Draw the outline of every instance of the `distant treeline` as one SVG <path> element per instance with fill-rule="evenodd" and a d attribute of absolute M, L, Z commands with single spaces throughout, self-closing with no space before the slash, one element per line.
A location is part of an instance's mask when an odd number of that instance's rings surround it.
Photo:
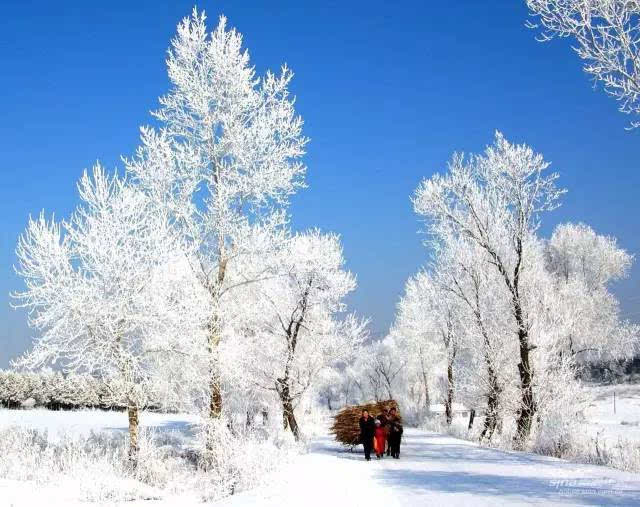
<path fill-rule="evenodd" d="M 635 356 L 634 358 L 626 360 L 620 360 L 593 362 L 585 366 L 582 370 L 580 375 L 583 380 L 598 382 L 613 383 L 622 381 L 629 382 L 640 382 L 640 356 Z"/>
<path fill-rule="evenodd" d="M 21 408 L 42 407 L 52 410 L 71 410 L 85 408 L 95 408 L 107 410 L 125 410 L 127 406 L 125 393 L 122 384 L 115 381 L 103 381 L 88 375 L 71 374 L 65 375 L 59 372 L 48 371 L 35 373 L 31 372 L 26 373 L 20 372 L 0 370 L 0 407 L 15 409 Z M 160 403 L 151 403 L 150 409 L 159 408 Z"/>

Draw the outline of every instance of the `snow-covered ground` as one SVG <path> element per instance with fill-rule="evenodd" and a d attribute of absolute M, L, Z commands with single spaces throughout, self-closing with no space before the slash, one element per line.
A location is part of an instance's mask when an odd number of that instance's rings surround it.
<path fill-rule="evenodd" d="M 291 507 L 303 505 L 362 506 L 377 505 L 394 506 L 418 506 L 573 505 L 640 505 L 640 476 L 603 467 L 576 464 L 552 458 L 525 453 L 507 452 L 480 447 L 472 443 L 441 435 L 410 429 L 406 432 L 400 461 L 387 458 L 365 462 L 361 453 L 349 453 L 327 437 L 314 439 L 308 453 L 283 470 L 278 481 L 270 488 L 244 493 L 220 502 L 224 507 L 268 506 Z"/>
<path fill-rule="evenodd" d="M 0 429 L 12 426 L 35 429 L 42 431 L 47 431 L 49 440 L 56 441 L 63 433 L 74 435 L 87 435 L 92 431 L 96 432 L 103 431 L 128 432 L 128 418 L 125 412 L 94 410 L 68 411 L 52 411 L 45 409 L 23 410 L 12 410 L 0 409 Z M 188 436 L 192 431 L 192 424 L 197 423 L 197 417 L 187 414 L 167 414 L 148 412 L 143 412 L 140 417 L 140 427 L 150 429 L 154 431 L 177 431 Z"/>
<path fill-rule="evenodd" d="M 437 434 L 407 428 L 400 461 L 387 458 L 365 462 L 361 450 L 350 452 L 325 435 L 310 440 L 308 453 L 299 456 L 276 473 L 269 486 L 238 494 L 216 504 L 224 507 L 271 506 L 359 506 L 382 505 L 388 506 L 457 505 L 640 505 L 640 476 L 604 467 L 577 464 L 527 453 L 507 452 L 477 446 L 473 443 Z M 94 411 L 73 412 L 21 411 L 0 410 L 0 428 L 14 424 L 48 430 L 52 438 L 58 430 L 83 433 L 91 430 L 126 431 L 125 414 Z M 74 489 L 92 484 L 67 484 L 41 485 L 31 482 L 0 480 L 0 507 L 78 506 Z M 185 415 L 145 414 L 141 418 L 141 424 L 161 430 L 168 429 L 188 432 L 193 419 Z M 161 499 L 150 491 L 149 499 L 117 503 L 97 503 L 93 505 L 147 506 L 202 505 L 199 496 L 166 496 Z"/>
<path fill-rule="evenodd" d="M 614 385 L 596 386 L 590 387 L 595 396 L 595 400 L 585 412 L 586 426 L 586 431 L 593 439 L 597 436 L 600 442 L 604 442 L 609 446 L 617 444 L 621 440 L 631 441 L 640 444 L 640 384 L 618 384 Z M 614 391 L 615 393 L 615 412 L 614 409 Z"/>

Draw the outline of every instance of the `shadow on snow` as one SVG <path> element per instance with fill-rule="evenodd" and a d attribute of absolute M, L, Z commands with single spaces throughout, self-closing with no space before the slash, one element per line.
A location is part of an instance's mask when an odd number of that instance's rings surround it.
<path fill-rule="evenodd" d="M 376 477 L 385 485 L 428 492 L 457 493 L 464 493 L 487 496 L 495 496 L 501 502 L 510 497 L 525 497 L 530 500 L 545 500 L 557 505 L 565 502 L 574 504 L 577 500 L 586 505 L 639 505 L 640 490 L 612 490 L 590 486 L 554 486 L 550 480 L 546 479 L 519 476 L 515 477 L 465 472 L 439 471 L 419 471 L 408 469 L 397 468 L 380 470 Z M 582 479 L 571 479 L 571 484 L 578 484 Z"/>

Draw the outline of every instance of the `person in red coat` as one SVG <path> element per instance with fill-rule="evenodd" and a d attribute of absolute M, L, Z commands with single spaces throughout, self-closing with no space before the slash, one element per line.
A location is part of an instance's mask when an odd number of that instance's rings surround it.
<path fill-rule="evenodd" d="M 377 418 L 375 421 L 374 444 L 374 449 L 377 459 L 383 458 L 385 450 L 386 434 L 386 429 L 382 426 L 380 421 Z"/>

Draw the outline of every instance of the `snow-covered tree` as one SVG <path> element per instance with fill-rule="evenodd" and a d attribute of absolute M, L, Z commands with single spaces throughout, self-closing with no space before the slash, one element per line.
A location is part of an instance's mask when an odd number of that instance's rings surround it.
<path fill-rule="evenodd" d="M 609 359 L 631 357 L 637 352 L 638 326 L 620 320 L 619 303 L 609 290 L 610 283 L 626 276 L 634 258 L 618 246 L 615 238 L 599 235 L 590 227 L 584 224 L 569 224 L 558 225 L 546 245 L 545 251 L 548 270 L 553 274 L 556 281 L 556 289 L 559 293 L 559 301 L 556 310 L 565 314 L 563 325 L 564 341 L 562 350 L 572 356 L 574 361 L 583 364 L 591 360 L 605 357 Z"/>
<path fill-rule="evenodd" d="M 318 379 L 318 384 L 316 388 L 316 392 L 320 402 L 326 405 L 329 411 L 336 409 L 341 403 L 346 404 L 344 400 L 349 394 L 350 379 L 341 371 L 335 367 L 327 367 L 324 371 L 320 372 Z"/>
<path fill-rule="evenodd" d="M 390 335 L 383 339 L 372 343 L 368 354 L 370 371 L 371 376 L 377 378 L 380 386 L 379 390 L 385 399 L 395 399 L 399 392 L 396 387 L 402 384 L 403 374 L 405 371 L 407 361 L 405 356 L 399 348 L 396 336 Z"/>
<path fill-rule="evenodd" d="M 509 293 L 491 263 L 486 251 L 475 242 L 459 236 L 450 235 L 442 239 L 435 267 L 435 279 L 437 284 L 456 298 L 463 307 L 461 319 L 466 322 L 460 339 L 461 345 L 467 352 L 467 363 L 465 367 L 467 400 L 486 399 L 484 427 L 480 438 L 491 438 L 498 422 L 501 393 L 505 382 L 502 377 L 509 366 L 508 360 L 516 350 L 509 347 L 510 342 L 503 339 L 510 333 L 509 324 Z M 476 407 L 476 402 L 470 402 L 471 407 Z"/>
<path fill-rule="evenodd" d="M 442 343 L 432 324 L 432 314 L 429 307 L 429 300 L 420 289 L 420 282 L 421 274 L 419 273 L 407 281 L 405 285 L 405 291 L 397 306 L 397 313 L 390 334 L 396 337 L 396 341 L 401 341 L 406 361 L 408 389 L 413 390 L 411 394 L 413 409 L 417 418 L 421 418 L 428 415 L 431 403 L 439 399 L 440 394 L 435 388 L 440 384 L 444 369 L 442 358 Z"/>
<path fill-rule="evenodd" d="M 425 360 L 429 358 L 430 366 L 420 365 L 422 370 L 442 370 L 443 374 L 436 375 L 437 382 L 443 382 L 445 386 L 443 399 L 447 423 L 450 424 L 453 416 L 452 411 L 456 388 L 455 370 L 456 360 L 461 347 L 461 338 L 464 331 L 460 302 L 444 287 L 438 283 L 432 272 L 424 270 L 408 280 L 405 289 L 405 293 L 398 306 L 398 315 L 396 325 L 396 332 L 405 335 Z"/>
<path fill-rule="evenodd" d="M 2 405 L 10 408 L 19 406 L 20 402 L 26 398 L 27 391 L 24 377 L 17 373 L 9 370 L 10 371 L 0 371 L 0 402 Z"/>
<path fill-rule="evenodd" d="M 56 363 L 69 372 L 87 372 L 106 380 L 115 378 L 122 388 L 128 410 L 131 457 L 136 459 L 139 409 L 146 404 L 148 386 L 153 383 L 153 366 L 161 357 L 165 362 L 175 354 L 187 354 L 190 337 L 197 337 L 197 323 L 189 327 L 183 315 L 174 313 L 181 307 L 170 299 L 174 295 L 165 279 L 158 281 L 153 274 L 171 262 L 179 244 L 173 239 L 166 216 L 158 212 L 146 196 L 115 175 L 110 177 L 100 166 L 96 166 L 91 176 L 86 171 L 78 184 L 81 203 L 69 221 L 47 220 L 43 213 L 36 219 L 30 219 L 26 231 L 20 238 L 16 252 L 19 263 L 17 270 L 27 289 L 14 295 L 17 305 L 29 308 L 29 325 L 39 333 L 32 349 L 16 362 L 16 366 L 34 368 Z"/>
<path fill-rule="evenodd" d="M 414 197 L 414 208 L 425 220 L 433 253 L 428 267 L 407 283 L 405 294 L 400 302 L 394 332 L 404 336 L 413 351 L 421 344 L 429 349 L 427 371 L 443 370 L 442 350 L 433 336 L 455 315 L 456 354 L 446 368 L 455 373 L 455 395 L 472 408 L 486 404 L 482 438 L 491 439 L 495 432 L 513 435 L 515 446 L 528 444 L 552 450 L 570 440 L 575 422 L 587 399 L 580 386 L 577 369 L 595 358 L 628 358 L 638 350 L 638 327 L 620 320 L 618 302 L 609 290 L 609 283 L 626 275 L 632 259 L 612 238 L 597 235 L 588 225 L 559 225 L 548 242 L 537 236 L 542 213 L 556 208 L 563 191 L 555 187 L 556 174 L 546 174 L 548 164 L 525 145 L 513 145 L 497 134 L 495 143 L 481 156 L 454 156 L 446 176 L 436 175 L 422 183 Z"/>
<path fill-rule="evenodd" d="M 511 144 L 500 133 L 496 133 L 495 143 L 487 148 L 484 155 L 465 158 L 461 155 L 455 155 L 449 165 L 449 172 L 445 175 L 437 174 L 421 183 L 413 199 L 415 211 L 424 218 L 428 232 L 435 237 L 443 237 L 452 233 L 462 236 L 483 249 L 508 290 L 511 310 L 516 326 L 514 337 L 517 341 L 520 361 L 519 367 L 521 398 L 517 423 L 517 439 L 522 442 L 529 436 L 536 409 L 531 353 L 535 348 L 530 336 L 531 323 L 525 295 L 531 245 L 536 241 L 535 232 L 538 228 L 540 214 L 555 208 L 562 193 L 555 185 L 557 174 L 547 174 L 548 163 L 528 146 Z"/>
<path fill-rule="evenodd" d="M 278 275 L 262 282 L 245 286 L 246 292 L 254 292 L 255 312 L 246 337 L 248 349 L 246 369 L 251 372 L 259 385 L 276 393 L 281 403 L 285 428 L 290 428 L 297 440 L 301 433 L 293 410 L 301 397 L 317 379 L 321 370 L 336 363 L 350 360 L 365 336 L 366 322 L 356 319 L 353 315 L 341 316 L 346 308 L 344 299 L 355 287 L 355 277 L 344 269 L 344 258 L 339 239 L 336 235 L 326 234 L 315 231 L 293 235 L 279 255 Z"/>
<path fill-rule="evenodd" d="M 295 114 L 294 103 L 287 90 L 293 74 L 285 65 L 279 77 L 270 72 L 259 78 L 250 63 L 248 51 L 242 49 L 242 36 L 234 29 L 227 29 L 226 18 L 221 17 L 216 29 L 208 34 L 204 14 L 194 10 L 193 15 L 180 23 L 167 59 L 171 90 L 160 99 L 161 108 L 153 114 L 162 124 L 163 129 L 157 132 L 149 128 L 142 129 L 142 145 L 133 159 L 128 161 L 128 169 L 161 209 L 167 210 L 187 246 L 190 264 L 199 283 L 209 296 L 208 335 L 206 344 L 209 364 L 209 415 L 214 418 L 220 415 L 222 408 L 219 348 L 226 324 L 228 303 L 225 298 L 235 287 L 261 277 L 264 273 L 234 270 L 232 265 L 255 248 L 251 241 L 253 228 L 263 226 L 276 229 L 284 224 L 285 216 L 282 210 L 289 196 L 304 184 L 305 167 L 300 160 L 307 140 L 302 134 L 302 119 Z"/>
<path fill-rule="evenodd" d="M 640 3 L 633 0 L 526 0 L 534 21 L 528 24 L 533 28 L 542 25 L 541 40 L 546 41 L 554 37 L 568 37 L 574 40 L 573 48 L 584 63 L 584 70 L 596 81 L 602 83 L 606 92 L 620 102 L 620 112 L 637 115 L 640 111 Z M 635 128 L 639 123 L 633 120 L 632 124 Z"/>

